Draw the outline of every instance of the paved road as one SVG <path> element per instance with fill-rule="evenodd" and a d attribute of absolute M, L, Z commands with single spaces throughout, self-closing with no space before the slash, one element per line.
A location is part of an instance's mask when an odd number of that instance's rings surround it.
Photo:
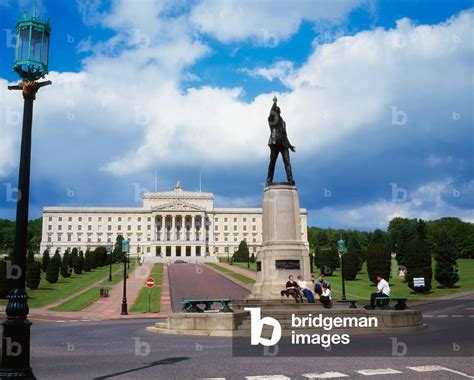
<path fill-rule="evenodd" d="M 249 294 L 248 290 L 238 285 L 234 282 L 210 269 L 206 265 L 192 264 L 171 264 L 168 268 L 172 310 L 176 312 L 182 309 L 181 302 L 183 298 L 187 299 L 192 298 L 220 298 L 243 299 Z"/>
<path fill-rule="evenodd" d="M 195 379 L 203 378 L 256 379 L 260 376 L 284 376 L 271 379 L 292 379 L 327 378 L 331 375 L 346 379 L 420 379 L 474 379 L 473 356 L 474 348 L 472 330 L 474 315 L 473 305 L 467 297 L 449 303 L 445 302 L 423 306 L 429 328 L 421 332 L 396 336 L 397 340 L 407 345 L 408 355 L 399 357 L 389 354 L 379 357 L 377 351 L 391 350 L 393 336 L 366 336 L 352 337 L 351 346 L 353 350 L 351 357 L 334 357 L 317 346 L 312 357 L 232 357 L 232 339 L 222 338 L 173 336 L 147 333 L 144 328 L 152 323 L 144 320 L 63 323 L 53 322 L 36 322 L 32 329 L 32 366 L 39 379 Z M 453 343 L 459 346 L 459 350 L 453 349 Z M 448 315 L 441 318 L 435 315 Z"/>

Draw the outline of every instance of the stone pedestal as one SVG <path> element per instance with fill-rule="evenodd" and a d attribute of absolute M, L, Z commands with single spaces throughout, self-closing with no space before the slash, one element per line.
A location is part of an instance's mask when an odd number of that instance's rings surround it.
<path fill-rule="evenodd" d="M 306 281 L 310 282 L 310 270 L 308 246 L 302 241 L 301 220 L 298 194 L 295 186 L 287 184 L 273 184 L 266 187 L 264 191 L 262 223 L 263 231 L 263 238 L 261 250 L 257 253 L 257 278 L 251 293 L 248 298 L 266 300 L 281 299 L 280 291 L 284 289 L 290 273 L 296 278 L 301 273 Z"/>

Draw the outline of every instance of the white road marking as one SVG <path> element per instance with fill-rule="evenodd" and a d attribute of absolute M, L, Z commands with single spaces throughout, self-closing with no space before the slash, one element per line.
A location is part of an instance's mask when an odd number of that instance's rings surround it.
<path fill-rule="evenodd" d="M 325 372 L 323 373 L 314 373 L 302 374 L 302 376 L 311 379 L 323 379 L 334 378 L 349 377 L 349 376 L 343 373 L 337 372 Z"/>
<path fill-rule="evenodd" d="M 357 370 L 356 372 L 363 375 L 368 376 L 380 375 L 395 374 L 399 374 L 403 372 L 389 368 L 385 368 L 387 369 L 371 369 Z"/>
<path fill-rule="evenodd" d="M 457 318 L 462 317 L 464 317 L 464 315 L 452 315 L 451 317 Z"/>
<path fill-rule="evenodd" d="M 423 317 L 428 318 L 435 317 L 432 315 L 423 315 Z"/>
<path fill-rule="evenodd" d="M 422 372 L 441 371 L 445 371 L 460 375 L 469 379 L 474 379 L 474 376 L 469 375 L 459 371 L 453 370 L 445 367 L 434 365 L 429 366 L 408 367 L 407 368 L 417 372 Z"/>
<path fill-rule="evenodd" d="M 436 317 L 440 317 L 440 318 L 444 317 L 448 317 L 449 316 L 444 314 L 442 315 L 436 315 Z"/>
<path fill-rule="evenodd" d="M 60 323 L 64 323 L 68 321 L 64 320 L 57 320 L 56 322 Z"/>
<path fill-rule="evenodd" d="M 267 379 L 276 380 L 291 380 L 290 378 L 282 375 L 266 375 L 262 376 L 247 376 L 246 379 L 251 380 L 263 380 Z"/>

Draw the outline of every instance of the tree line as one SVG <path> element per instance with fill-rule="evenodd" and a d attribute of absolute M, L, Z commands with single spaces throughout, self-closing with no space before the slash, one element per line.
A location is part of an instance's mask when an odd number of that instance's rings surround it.
<path fill-rule="evenodd" d="M 80 275 L 84 272 L 89 272 L 97 268 L 112 264 L 118 262 L 126 262 L 127 258 L 121 252 L 123 236 L 119 235 L 116 240 L 113 251 L 109 254 L 106 247 L 100 246 L 92 250 L 87 249 L 85 253 L 77 248 L 67 248 L 65 252 L 61 255 L 58 248 L 52 256 L 48 249 L 44 250 L 41 260 L 35 259 L 35 253 L 32 249 L 28 251 L 26 275 L 26 286 L 31 290 L 37 290 L 43 276 L 48 283 L 57 283 L 60 277 L 69 278 L 73 274 Z M 0 262 L 0 298 L 6 298 L 8 292 L 11 287 L 11 279 L 18 274 L 13 270 L 11 254 L 4 257 Z"/>
<path fill-rule="evenodd" d="M 397 271 L 405 280 L 410 288 L 416 292 L 428 292 L 431 288 L 433 275 L 432 260 L 435 259 L 434 278 L 443 287 L 453 287 L 459 279 L 459 273 L 456 260 L 460 258 L 472 258 L 474 253 L 474 224 L 463 222 L 457 218 L 444 218 L 429 222 L 419 219 L 410 219 L 397 217 L 390 221 L 387 232 L 378 229 L 372 232 L 365 232 L 350 230 L 325 229 L 313 227 L 308 228 L 308 238 L 310 246 L 310 253 L 311 265 L 319 268 L 320 272 L 330 276 L 334 270 L 340 268 L 340 259 L 337 249 L 337 241 L 342 238 L 347 244 L 347 248 L 342 257 L 344 268 L 344 279 L 354 281 L 365 260 L 367 264 L 367 273 L 371 282 L 376 283 L 376 274 L 380 274 L 386 279 L 390 278 L 392 257 L 394 253 L 398 266 Z M 416 278 L 424 278 L 424 287 L 414 283 Z"/>

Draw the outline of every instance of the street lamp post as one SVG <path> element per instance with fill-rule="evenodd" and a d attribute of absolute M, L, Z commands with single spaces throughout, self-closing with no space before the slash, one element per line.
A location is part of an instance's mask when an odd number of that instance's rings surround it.
<path fill-rule="evenodd" d="M 108 252 L 110 256 L 109 257 L 109 276 L 108 281 L 112 281 L 112 254 L 114 246 L 113 243 L 109 243 L 107 246 L 107 252 Z"/>
<path fill-rule="evenodd" d="M 346 301 L 345 285 L 344 272 L 344 265 L 343 256 L 345 252 L 345 241 L 341 238 L 338 242 L 338 252 L 340 257 L 341 265 L 342 288 L 342 295 L 341 297 L 342 301 Z"/>
<path fill-rule="evenodd" d="M 127 270 L 127 264 L 126 266 L 127 255 L 129 251 L 129 241 L 127 240 L 122 240 L 122 253 L 124 258 L 123 263 L 124 268 L 123 277 L 123 294 L 121 310 L 121 315 L 128 315 L 128 310 L 126 294 L 126 290 Z"/>
<path fill-rule="evenodd" d="M 37 92 L 40 88 L 49 85 L 51 81 L 36 82 L 48 73 L 49 38 L 51 29 L 49 21 L 41 20 L 35 16 L 24 15 L 18 21 L 16 25 L 17 42 L 13 69 L 23 79 L 18 85 L 8 86 L 8 90 L 21 90 L 24 100 L 24 106 L 21 145 L 18 186 L 18 196 L 16 214 L 15 239 L 12 268 L 14 275 L 11 281 L 12 286 L 8 294 L 8 303 L 6 307 L 6 313 L 7 319 L 3 322 L 2 359 L 0 373 L 0 378 L 23 379 L 35 379 L 30 363 L 30 329 L 31 323 L 27 318 L 29 311 L 25 286 L 25 281 L 27 246 L 27 232 L 29 205 L 31 146 L 33 105 Z"/>

